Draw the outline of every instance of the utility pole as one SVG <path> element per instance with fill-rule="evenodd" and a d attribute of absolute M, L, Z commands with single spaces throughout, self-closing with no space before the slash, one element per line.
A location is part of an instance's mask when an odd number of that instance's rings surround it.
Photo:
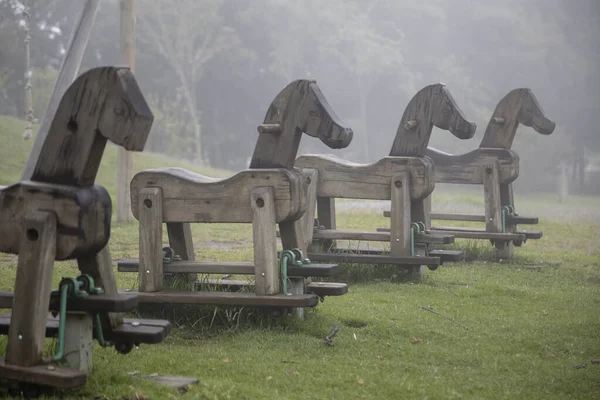
<path fill-rule="evenodd" d="M 132 179 L 133 161 L 133 153 L 119 146 L 118 151 L 117 201 L 117 222 L 132 221 L 130 194 L 130 183 Z M 135 15 L 134 10 L 135 0 L 120 0 L 120 21 L 121 61 L 130 67 L 131 71 L 134 72 L 135 64 Z"/>

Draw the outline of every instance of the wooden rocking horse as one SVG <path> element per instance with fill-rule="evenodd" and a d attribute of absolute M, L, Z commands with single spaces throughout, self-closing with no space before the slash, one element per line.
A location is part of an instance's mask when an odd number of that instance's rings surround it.
<path fill-rule="evenodd" d="M 485 222 L 485 229 L 435 226 L 431 230 L 450 233 L 460 238 L 489 239 L 496 248 L 497 258 L 502 259 L 511 259 L 513 252 L 513 245 L 520 246 L 528 239 L 541 239 L 542 231 L 518 230 L 517 224 L 538 224 L 538 217 L 520 217 L 516 212 L 513 196 L 512 182 L 517 179 L 519 172 L 519 156 L 510 149 L 519 124 L 534 128 L 540 134 L 549 135 L 555 130 L 555 123 L 546 117 L 531 89 L 521 88 L 510 91 L 498 104 L 489 122 L 479 148 L 461 155 L 454 155 L 442 152 L 433 148 L 428 149 L 427 154 L 435 163 L 435 179 L 437 183 L 478 184 L 484 186 L 485 215 L 431 213 L 430 217 L 434 219 Z"/>
<path fill-rule="evenodd" d="M 139 294 L 142 302 L 155 303 L 220 304 L 227 305 L 289 307 L 313 307 L 318 303 L 318 296 L 344 294 L 348 290 L 346 284 L 326 283 L 303 284 L 306 277 L 335 275 L 338 265 L 310 264 L 305 257 L 306 248 L 302 230 L 298 221 L 306 211 L 309 180 L 301 171 L 292 168 L 303 133 L 318 138 L 331 148 L 344 148 L 352 141 L 352 130 L 344 126 L 327 103 L 315 81 L 298 80 L 289 84 L 271 103 L 263 123 L 258 128 L 259 136 L 249 168 L 227 179 L 214 179 L 179 168 L 162 168 L 143 171 L 134 176 L 131 185 L 132 212 L 139 221 L 140 243 L 140 260 L 123 260 L 118 265 L 121 272 L 139 272 Z M 195 261 L 190 226 L 191 222 L 202 223 L 252 223 L 253 231 L 254 262 L 209 262 Z M 254 275 L 255 292 L 195 291 L 171 291 L 164 288 L 164 273 Z M 167 225 L 170 247 L 182 260 L 163 264 L 162 231 L 163 222 Z M 277 257 L 276 224 L 279 225 L 284 253 L 279 262 Z"/>
<path fill-rule="evenodd" d="M 107 140 L 132 151 L 142 151 L 152 123 L 153 117 L 129 68 L 103 67 L 89 70 L 74 81 L 63 96 L 56 113 L 47 128 L 41 150 L 35 162 L 30 179 L 0 189 L 0 251 L 19 255 L 14 292 L 0 292 L 0 308 L 12 308 L 12 315 L 0 316 L 0 333 L 8 336 L 5 358 L 0 358 L 0 377 L 26 384 L 66 389 L 83 385 L 92 366 L 92 338 L 96 337 L 102 346 L 114 345 L 119 352 L 128 353 L 137 343 L 159 343 L 167 335 L 171 327 L 168 321 L 123 319 L 121 313 L 135 309 L 138 303 L 136 295 L 119 295 L 107 246 L 110 236 L 112 205 L 108 191 L 94 183 Z M 76 260 L 82 275 L 76 278 L 62 278 L 58 292 L 52 292 L 52 277 L 54 262 L 60 260 Z M 58 336 L 58 353 L 49 359 L 43 358 L 45 336 Z M 59 312 L 59 318 L 48 317 L 48 311 Z"/>
<path fill-rule="evenodd" d="M 461 252 L 431 251 L 427 245 L 452 243 L 454 239 L 452 235 L 429 233 L 429 224 L 424 201 L 434 188 L 434 163 L 424 154 L 434 125 L 449 132 L 461 139 L 469 139 L 475 134 L 476 126 L 467 120 L 444 85 L 436 84 L 425 87 L 415 95 L 406 108 L 389 156 L 371 164 L 356 164 L 331 155 L 304 155 L 297 158 L 295 165 L 311 177 L 313 187 L 309 190 L 312 196 L 308 211 L 303 220 L 308 242 L 313 242 L 307 256 L 314 261 L 341 261 L 368 264 L 395 264 L 406 270 L 415 278 L 420 279 L 424 272 L 423 264 L 434 270 L 445 260 L 451 261 L 461 257 Z M 391 228 L 386 232 L 366 232 L 336 229 L 335 210 L 335 198 L 347 198 L 377 200 L 391 200 L 392 211 Z M 374 249 L 361 249 L 357 252 L 337 247 L 334 240 L 369 241 L 389 242 L 389 250 Z M 313 231 L 315 204 L 317 213 L 317 224 Z"/>

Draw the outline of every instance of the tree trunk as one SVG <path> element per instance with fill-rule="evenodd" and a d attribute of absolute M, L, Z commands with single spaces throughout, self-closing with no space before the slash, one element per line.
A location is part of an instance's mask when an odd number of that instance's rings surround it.
<path fill-rule="evenodd" d="M 201 126 L 200 121 L 196 107 L 196 100 L 195 95 L 191 92 L 186 78 L 184 73 L 180 71 L 179 74 L 185 99 L 192 122 L 193 127 L 194 131 L 195 144 L 196 146 L 194 158 L 194 162 L 198 161 L 202 162 L 201 145 Z"/>
<path fill-rule="evenodd" d="M 360 97 L 361 115 L 363 123 L 363 134 L 364 140 L 365 158 L 365 162 L 369 162 L 370 158 L 369 139 L 369 135 L 367 131 L 368 127 L 367 106 L 367 95 L 363 93 Z"/>
<path fill-rule="evenodd" d="M 23 13 L 24 15 L 24 28 L 26 36 L 25 39 L 25 57 L 26 55 L 25 64 L 25 89 L 26 111 L 26 123 L 23 136 L 24 140 L 29 140 L 32 135 L 34 116 L 33 110 L 32 89 L 31 76 L 32 78 L 31 61 L 31 47 L 30 43 L 31 39 L 30 32 L 30 8 L 28 5 L 28 1 L 25 0 Z"/>

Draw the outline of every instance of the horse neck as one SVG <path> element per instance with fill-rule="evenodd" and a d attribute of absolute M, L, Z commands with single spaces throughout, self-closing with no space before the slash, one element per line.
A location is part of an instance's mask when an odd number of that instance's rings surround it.
<path fill-rule="evenodd" d="M 249 167 L 251 169 L 280 168 L 292 169 L 297 155 L 301 138 L 303 133 L 297 129 L 284 127 L 283 131 L 279 134 L 263 133 L 259 135 Z"/>
<path fill-rule="evenodd" d="M 512 145 L 519 123 L 519 114 L 522 103 L 519 91 L 513 91 L 502 100 L 498 105 L 488 123 L 482 140 L 479 147 L 482 148 L 497 148 L 510 149 Z M 505 121 L 500 124 L 493 121 L 496 118 L 501 118 Z"/>
<path fill-rule="evenodd" d="M 418 125 L 411 129 L 405 129 L 404 125 L 406 121 L 409 121 L 413 118 L 407 118 L 403 120 L 398 128 L 389 156 L 423 157 L 425 155 L 432 131 L 433 125 L 428 118 L 416 118 Z"/>

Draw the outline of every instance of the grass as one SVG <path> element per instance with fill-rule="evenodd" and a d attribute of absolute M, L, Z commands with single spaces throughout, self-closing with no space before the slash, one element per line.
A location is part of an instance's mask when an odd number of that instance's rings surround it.
<path fill-rule="evenodd" d="M 600 247 L 600 220 L 591 217 L 585 221 L 562 219 L 558 211 L 555 218 L 542 218 L 543 240 L 532 240 L 516 251 L 515 261 L 499 263 L 490 258 L 488 242 L 458 240 L 458 247 L 473 251 L 480 261 L 444 265 L 436 271 L 428 271 L 422 284 L 402 284 L 390 282 L 388 271 L 366 266 L 344 266 L 363 280 L 351 282 L 349 295 L 329 298 L 314 309 L 308 310 L 304 322 L 292 318 L 274 319 L 252 310 L 243 310 L 244 314 L 224 308 L 176 308 L 170 316 L 179 321 L 177 329 L 160 345 L 142 347 L 125 356 L 94 344 L 94 371 L 83 388 L 63 393 L 63 398 L 108 399 L 436 399 L 591 399 L 600 397 L 600 365 L 590 362 L 600 358 Z M 197 259 L 209 260 L 252 260 L 250 225 L 193 225 Z M 111 250 L 114 259 L 137 258 L 137 223 L 113 224 Z M 367 208 L 360 211 L 343 211 L 337 216 L 338 226 L 360 229 L 374 229 L 388 222 L 379 211 Z M 148 374 L 195 376 L 201 381 L 183 394 L 155 383 L 126 374 L 133 371 Z M 14 150 L 0 149 L 3 157 L 0 183 L 8 184 L 17 181 L 23 163 L 11 162 Z M 0 290 L 12 289 L 15 276 L 15 255 L 0 254 Z M 56 263 L 53 284 L 56 288 L 61 277 L 78 275 L 73 262 Z M 179 164 L 142 153 L 136 160 L 136 168 Z M 137 275 L 116 272 L 119 288 L 136 288 Z M 110 183 L 112 148 L 108 148 L 100 182 Z M 476 207 L 480 202 L 477 196 L 460 193 L 457 197 Z M 324 344 L 323 338 L 336 327 L 340 328 L 331 347 Z M 21 147 L 20 160 L 24 160 L 28 151 L 24 143 L 15 144 Z M 597 200 L 572 199 L 597 208 Z M 6 346 L 6 338 L 0 338 L 0 353 Z M 451 194 L 443 194 L 449 205 L 453 202 Z M 5 393 L 6 385 L 0 385 L 0 397 Z M 48 352 L 56 344 L 48 339 Z M 554 207 L 549 199 L 544 206 Z M 8 121 L 0 116 L 0 125 Z M 15 135 L 21 140 L 18 126 Z"/>

